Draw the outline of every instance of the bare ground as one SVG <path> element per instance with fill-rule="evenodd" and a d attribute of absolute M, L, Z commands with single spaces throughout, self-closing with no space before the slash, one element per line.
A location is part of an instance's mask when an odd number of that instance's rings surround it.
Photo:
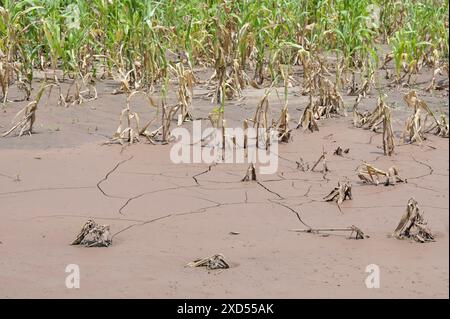
<path fill-rule="evenodd" d="M 145 142 L 124 148 L 119 145 L 101 145 L 117 128 L 119 114 L 125 103 L 124 95 L 110 95 L 111 84 L 99 85 L 99 99 L 79 106 L 58 107 L 51 96 L 37 111 L 36 134 L 19 138 L 14 136 L 0 139 L 0 298 L 119 298 L 406 298 L 449 298 L 449 179 L 448 140 L 430 135 L 422 145 L 402 145 L 397 137 L 395 156 L 383 156 L 381 134 L 352 127 L 351 116 L 321 120 L 319 132 L 311 133 L 294 130 L 292 143 L 280 145 L 279 170 L 275 175 L 259 175 L 259 183 L 241 183 L 247 164 L 218 164 L 205 174 L 208 164 L 173 165 L 168 157 L 171 145 L 157 146 Z M 405 210 L 408 199 L 413 196 L 417 199 L 436 238 L 436 242 L 425 244 L 397 240 L 390 237 Z M 395 165 L 409 183 L 389 187 L 362 185 L 354 171 L 363 160 L 383 169 Z M 114 244 L 108 248 L 86 248 L 69 245 L 88 218 L 111 226 Z M 243 118 L 252 116 L 263 90 L 247 89 L 243 100 L 231 102 L 225 107 L 230 126 L 241 126 Z M 314 227 L 345 227 L 355 224 L 371 237 L 364 240 L 350 240 L 345 233 L 312 234 L 291 232 L 295 228 L 304 228 L 294 211 L 306 223 Z M 353 200 L 345 201 L 340 213 L 335 203 L 324 202 L 322 198 L 330 192 L 341 178 L 349 178 L 353 185 Z M 233 267 L 222 271 L 186 268 L 188 261 L 222 252 Z M 408 111 L 402 99 L 405 87 L 386 90 L 388 102 L 394 104 L 395 130 L 398 138 Z M 312 164 L 321 155 L 323 147 L 327 151 L 329 172 L 325 180 L 320 172 L 301 172 L 295 163 L 300 157 Z M 293 128 L 307 102 L 307 97 L 297 95 L 298 88 L 292 88 L 289 100 Z M 78 263 L 81 270 L 81 289 L 65 288 L 65 266 Z M 194 116 L 203 119 L 211 109 L 211 104 L 202 95 L 208 91 L 201 87 L 195 91 Z M 448 115 L 448 91 L 426 94 L 420 89 L 419 94 L 435 109 L 442 107 Z M 381 288 L 366 289 L 366 265 L 378 264 L 381 272 Z M 12 118 L 26 102 L 11 103 L 1 111 L 0 130 L 6 131 Z M 136 110 L 144 117 L 154 116 L 142 100 L 136 99 Z M 361 103 L 361 109 L 374 109 L 377 98 L 373 95 Z M 351 149 L 344 157 L 331 155 L 338 146 Z M 278 111 L 282 103 L 274 93 L 271 97 L 271 108 Z M 345 100 L 350 107 L 354 98 L 345 96 Z M 430 76 L 424 76 L 423 84 L 428 82 Z"/>

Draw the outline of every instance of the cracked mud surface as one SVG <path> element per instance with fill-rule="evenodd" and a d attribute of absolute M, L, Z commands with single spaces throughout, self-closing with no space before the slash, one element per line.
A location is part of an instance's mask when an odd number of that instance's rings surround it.
<path fill-rule="evenodd" d="M 422 145 L 397 145 L 394 157 L 383 156 L 381 134 L 352 127 L 351 117 L 319 120 L 320 132 L 311 133 L 293 130 L 293 143 L 280 145 L 279 170 L 273 175 L 258 175 L 258 182 L 240 182 L 249 164 L 172 164 L 169 158 L 170 145 L 155 146 L 144 143 L 125 148 L 117 145 L 101 145 L 116 128 L 125 97 L 104 94 L 96 101 L 65 109 L 48 105 L 38 111 L 35 136 L 0 138 L 0 297 L 85 298 L 149 297 L 156 298 L 315 298 L 349 297 L 366 298 L 448 297 L 449 279 L 449 190 L 448 140 L 430 135 Z M 411 196 L 417 199 L 436 238 L 436 243 L 422 244 L 390 238 Z M 69 245 L 88 218 L 110 225 L 114 244 L 108 248 L 83 248 Z M 355 170 L 364 160 L 384 170 L 394 165 L 408 182 L 386 187 L 360 184 Z M 262 91 L 250 89 L 243 101 L 231 102 L 226 111 L 231 126 L 240 126 L 243 116 L 251 117 Z M 209 271 L 184 267 L 189 261 L 221 252 L 233 267 L 225 271 Z M 289 231 L 296 228 L 344 228 L 352 225 L 360 227 L 370 238 L 363 240 L 348 240 L 348 233 L 309 234 Z M 335 203 L 322 200 L 345 177 L 352 182 L 353 200 L 343 201 L 341 214 Z M 72 263 L 79 264 L 81 272 L 81 289 L 65 289 L 65 266 Z M 365 267 L 373 262 L 381 267 L 381 289 L 367 289 Z M 326 152 L 329 171 L 324 179 L 318 164 L 315 172 L 299 170 L 296 163 L 301 158 L 312 167 L 322 153 L 323 148 Z M 404 118 L 409 114 L 398 92 L 388 97 L 399 105 L 394 111 L 396 133 L 400 132 Z M 306 103 L 306 97 L 297 97 L 292 89 L 289 102 L 293 128 Z M 196 93 L 194 114 L 200 118 L 205 116 L 212 106 L 200 97 L 204 93 L 200 88 Z M 0 120 L 0 128 L 5 129 L 22 104 L 17 103 L 8 107 Z M 444 106 L 446 98 L 441 96 L 423 96 L 433 107 Z M 376 96 L 361 102 L 361 108 L 373 109 Z M 345 156 L 336 156 L 332 153 L 338 146 L 351 149 Z M 272 95 L 270 108 L 279 110 L 282 102 Z M 136 103 L 146 115 L 144 103 Z"/>

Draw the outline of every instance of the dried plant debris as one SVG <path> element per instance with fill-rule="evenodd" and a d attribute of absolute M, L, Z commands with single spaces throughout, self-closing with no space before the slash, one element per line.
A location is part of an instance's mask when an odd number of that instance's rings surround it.
<path fill-rule="evenodd" d="M 352 187 L 350 181 L 340 182 L 342 181 L 338 182 L 338 186 L 336 187 L 326 196 L 324 198 L 325 201 L 335 201 L 337 204 L 340 211 L 341 211 L 340 205 L 347 199 L 352 199 L 352 191 L 351 193 Z"/>
<path fill-rule="evenodd" d="M 311 104 L 307 106 L 302 114 L 302 115 L 297 126 L 297 129 L 301 127 L 305 130 L 308 130 L 312 132 L 317 131 L 319 131 L 319 128 L 314 116 L 313 110 Z"/>
<path fill-rule="evenodd" d="M 246 174 L 241 181 L 243 182 L 252 181 L 257 181 L 256 172 L 255 168 L 253 163 L 251 163 L 251 164 L 248 168 Z"/>
<path fill-rule="evenodd" d="M 410 198 L 408 202 L 406 211 L 394 232 L 393 235 L 395 238 L 400 239 L 409 238 L 422 243 L 427 242 L 434 241 L 434 237 L 427 225 L 427 222 L 424 220 L 423 213 L 420 209 L 417 202 L 414 198 Z"/>
<path fill-rule="evenodd" d="M 405 126 L 402 136 L 405 143 L 407 142 L 412 143 L 417 142 L 419 143 L 426 139 L 424 133 L 431 133 L 441 137 L 448 138 L 449 136 L 449 124 L 446 115 L 442 112 L 439 120 L 434 113 L 423 100 L 419 99 L 416 92 L 414 90 L 404 95 L 404 99 L 408 106 L 413 109 L 413 114 L 406 119 Z M 427 124 L 429 118 L 432 118 L 431 124 Z"/>
<path fill-rule="evenodd" d="M 350 239 L 357 239 L 355 240 L 369 238 L 369 236 L 364 234 L 364 232 L 359 228 L 354 225 L 352 225 L 352 226 L 344 228 L 320 228 L 298 229 L 294 229 L 291 231 L 298 232 L 315 233 L 317 234 L 321 232 L 350 232 L 349 240 Z"/>
<path fill-rule="evenodd" d="M 112 241 L 109 229 L 109 225 L 102 225 L 98 224 L 93 220 L 88 220 L 83 227 L 75 240 L 70 245 L 82 245 L 88 247 L 107 247 L 111 245 Z"/>
<path fill-rule="evenodd" d="M 449 138 L 449 122 L 446 115 L 442 112 L 440 115 L 440 120 L 437 120 L 437 121 L 434 126 L 430 127 L 427 131 L 427 132 L 431 132 L 435 135 L 445 138 Z"/>
<path fill-rule="evenodd" d="M 178 124 L 179 125 L 185 121 L 191 121 L 193 118 L 191 112 L 192 103 L 193 95 L 193 87 L 196 82 L 194 75 L 191 69 L 185 69 L 182 63 L 177 63 L 174 69 L 178 78 L 178 102 L 180 106 L 180 114 Z"/>
<path fill-rule="evenodd" d="M 391 156 L 394 152 L 395 145 L 395 141 L 393 132 L 391 114 L 390 108 L 386 106 L 384 109 L 383 126 L 383 147 L 384 155 L 386 155 Z"/>
<path fill-rule="evenodd" d="M 277 131 L 278 131 L 278 140 L 283 143 L 287 143 L 290 141 L 291 137 L 291 131 L 289 128 L 289 122 L 290 118 L 287 105 L 283 108 L 280 117 L 278 121 L 274 126 L 275 126 Z"/>
<path fill-rule="evenodd" d="M 399 176 L 397 168 L 394 166 L 390 167 L 387 172 L 377 168 L 370 164 L 365 163 L 358 168 L 357 173 L 359 178 L 365 183 L 375 185 L 380 185 L 380 177 L 383 176 L 385 177 L 384 185 L 387 186 L 392 185 L 396 185 L 397 182 L 402 182 L 406 183 L 407 180 Z"/>
<path fill-rule="evenodd" d="M 366 124 L 371 114 L 369 111 L 361 112 L 359 110 L 357 106 L 357 104 L 356 103 L 353 109 L 353 125 L 356 127 L 364 127 Z"/>
<path fill-rule="evenodd" d="M 321 76 L 319 82 L 319 103 L 317 107 L 317 114 L 319 118 L 325 117 L 328 118 L 333 114 L 346 116 L 345 105 L 342 97 L 337 88 L 337 85 L 332 83 L 332 82 L 323 76 Z"/>
<path fill-rule="evenodd" d="M 297 166 L 297 170 L 298 169 L 304 172 L 308 171 L 310 169 L 309 164 L 304 162 L 303 158 L 300 158 L 299 161 L 296 161 Z"/>
<path fill-rule="evenodd" d="M 154 118 L 148 122 L 142 127 L 140 125 L 140 118 L 137 112 L 134 112 L 130 106 L 132 97 L 138 94 L 143 94 L 147 98 L 149 107 L 156 107 L 156 105 L 152 98 L 146 93 L 141 91 L 132 91 L 131 93 L 127 94 L 126 105 L 122 111 L 119 120 L 119 125 L 117 129 L 112 138 L 112 142 L 118 142 L 121 144 L 127 143 L 132 144 L 139 141 L 139 136 L 153 137 L 155 134 L 155 132 L 150 132 L 146 129 L 156 120 L 158 113 L 158 109 Z"/>
<path fill-rule="evenodd" d="M 35 122 L 36 118 L 36 114 L 37 108 L 41 99 L 46 88 L 55 85 L 53 84 L 46 84 L 44 81 L 37 94 L 35 99 L 26 106 L 15 115 L 14 120 L 15 122 L 11 129 L 1 135 L 3 137 L 7 136 L 17 129 L 20 129 L 19 134 L 21 137 L 24 133 L 28 133 L 30 136 L 33 132 L 33 126 Z"/>
<path fill-rule="evenodd" d="M 318 56 L 312 58 L 310 53 L 304 50 L 299 50 L 297 59 L 302 63 L 304 73 L 303 90 L 302 94 L 306 95 L 310 94 L 310 102 L 309 106 L 317 120 L 323 117 L 329 118 L 332 115 L 346 115 L 344 103 L 343 99 L 337 87 L 337 83 L 333 83 L 327 78 L 330 74 L 325 65 Z M 314 94 L 318 99 L 312 104 L 312 97 Z"/>
<path fill-rule="evenodd" d="M 379 97 L 375 110 L 371 113 L 366 112 L 362 113 L 358 111 L 357 107 L 354 107 L 354 119 L 353 121 L 355 126 L 373 130 L 373 131 L 377 131 L 379 126 L 382 124 L 383 126 L 383 146 L 384 154 L 390 156 L 394 153 L 395 144 L 395 140 L 393 132 L 392 123 L 392 119 L 390 107 L 386 105 L 381 97 Z"/>
<path fill-rule="evenodd" d="M 432 90 L 443 90 L 449 87 L 449 83 L 448 78 L 443 80 L 437 81 L 436 83 L 436 79 L 437 75 L 444 75 L 443 71 L 445 70 L 448 76 L 448 63 L 445 64 L 438 67 L 434 70 L 432 79 L 430 83 L 425 90 L 426 92 L 430 92 Z"/>
<path fill-rule="evenodd" d="M 322 152 L 322 154 L 312 167 L 311 170 L 311 171 L 315 171 L 315 169 L 318 165 L 318 164 L 322 162 L 322 168 L 321 173 L 325 175 L 329 171 L 326 160 L 326 154 L 327 154 L 324 149 Z"/>
<path fill-rule="evenodd" d="M 339 146 L 338 147 L 334 152 L 333 154 L 339 156 L 343 156 L 343 154 L 348 154 L 350 150 L 349 148 L 343 149 Z"/>
<path fill-rule="evenodd" d="M 421 115 L 421 109 L 417 108 L 413 115 L 412 115 L 406 119 L 405 124 L 404 130 L 402 134 L 403 142 L 405 143 L 407 142 L 412 143 L 417 142 L 421 143 L 424 140 L 426 140 L 423 129 L 423 121 Z"/>
<path fill-rule="evenodd" d="M 371 112 L 365 111 L 367 112 L 360 112 L 355 104 L 353 111 L 354 115 L 353 120 L 354 126 L 366 129 L 369 129 L 373 131 L 377 131 L 380 126 L 383 122 L 385 112 L 388 107 L 384 102 L 382 98 L 378 97 L 376 108 Z"/>
<path fill-rule="evenodd" d="M 222 254 L 215 254 L 209 257 L 195 260 L 194 261 L 187 264 L 190 267 L 205 267 L 209 270 L 222 269 L 226 269 L 230 268 L 230 266 Z"/>
<path fill-rule="evenodd" d="M 256 130 L 256 148 L 261 147 L 260 142 L 261 138 L 263 140 L 265 145 L 266 149 L 270 146 L 270 135 L 268 134 L 269 126 L 268 124 L 269 120 L 269 97 L 272 88 L 268 88 L 265 92 L 258 104 L 256 110 L 254 117 L 252 121 L 253 122 L 253 126 Z M 264 136 L 262 137 L 259 136 L 261 128 L 262 130 L 263 128 Z"/>

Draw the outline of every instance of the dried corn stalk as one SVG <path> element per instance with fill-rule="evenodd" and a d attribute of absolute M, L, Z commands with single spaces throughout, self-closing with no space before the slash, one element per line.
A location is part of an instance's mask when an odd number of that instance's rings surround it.
<path fill-rule="evenodd" d="M 312 167 L 311 170 L 312 171 L 314 171 L 316 167 L 317 167 L 320 162 L 322 162 L 322 171 L 320 171 L 324 174 L 328 172 L 329 172 L 329 170 L 327 166 L 326 158 L 326 154 L 327 154 L 323 148 L 323 150 L 321 156 L 319 158 Z"/>
<path fill-rule="evenodd" d="M 303 88 L 302 95 L 310 95 L 310 100 L 309 107 L 306 108 L 299 123 L 306 129 L 307 127 L 311 129 L 315 123 L 308 124 L 312 121 L 313 117 L 309 113 L 311 110 L 315 119 L 319 119 L 322 117 L 329 117 L 334 114 L 339 115 L 346 115 L 346 113 L 343 99 L 338 89 L 338 82 L 333 83 L 325 76 L 331 75 L 319 57 L 312 59 L 310 53 L 304 50 L 298 50 L 297 58 L 302 64 L 304 73 Z M 312 99 L 313 96 L 317 96 L 317 100 L 313 104 Z"/>
<path fill-rule="evenodd" d="M 36 119 L 36 111 L 39 103 L 46 88 L 55 85 L 53 84 L 47 84 L 44 82 L 41 86 L 36 96 L 35 100 L 31 102 L 25 107 L 16 114 L 13 121 L 15 122 L 11 129 L 1 135 L 5 137 L 12 133 L 15 130 L 19 128 L 20 129 L 19 136 L 21 136 L 25 133 L 32 134 L 33 132 L 33 126 Z M 18 121 L 17 118 L 21 118 Z"/>
<path fill-rule="evenodd" d="M 390 156 L 394 153 L 395 143 L 392 125 L 391 114 L 390 108 L 387 106 L 384 107 L 383 126 L 383 146 L 384 154 Z"/>
<path fill-rule="evenodd" d="M 290 116 L 288 112 L 288 90 L 290 83 L 288 71 L 283 68 L 280 69 L 284 82 L 284 106 L 280 115 L 280 117 L 276 123 L 272 125 L 276 130 L 278 134 L 278 140 L 286 143 L 290 141 L 291 135 L 291 131 L 289 128 L 289 124 Z"/>
<path fill-rule="evenodd" d="M 441 118 L 435 126 L 430 127 L 427 131 L 427 132 L 431 132 L 434 131 L 433 135 L 434 134 L 441 137 L 448 138 L 449 138 L 449 123 L 447 118 L 445 114 L 443 113 L 441 113 L 440 118 Z"/>
<path fill-rule="evenodd" d="M 369 130 L 375 131 L 377 130 L 379 125 L 383 123 L 384 119 L 385 111 L 387 107 L 383 100 L 379 96 L 377 103 L 377 105 L 373 112 L 369 113 L 363 113 L 368 117 L 359 119 L 358 123 L 364 123 L 362 127 L 366 129 L 371 129 Z"/>
<path fill-rule="evenodd" d="M 9 54 L 5 55 L 0 51 L 0 87 L 1 85 L 3 95 L 1 99 L 4 104 L 8 101 L 7 95 L 8 97 L 9 86 L 16 82 L 19 90 L 25 92 L 24 100 L 29 100 L 31 93 L 31 84 L 27 76 L 26 71 L 24 72 L 23 64 L 19 62 L 15 61 L 10 61 Z M 14 79 L 14 74 L 16 75 L 16 79 Z"/>
<path fill-rule="evenodd" d="M 230 268 L 230 266 L 222 254 L 216 254 L 209 257 L 196 260 L 187 264 L 190 267 L 205 267 L 209 270 L 222 269 L 226 269 Z"/>
<path fill-rule="evenodd" d="M 346 228 L 318 228 L 298 229 L 294 229 L 290 231 L 298 232 L 315 233 L 326 232 L 330 232 L 334 231 L 341 232 L 349 231 L 350 233 L 349 239 L 364 239 L 370 237 L 366 235 L 365 235 L 363 231 L 359 228 L 354 225 L 351 226 Z"/>
<path fill-rule="evenodd" d="M 425 139 L 424 133 L 434 132 L 435 135 L 447 138 L 449 130 L 448 126 L 448 122 L 444 113 L 441 113 L 441 119 L 439 120 L 434 113 L 423 100 L 419 99 L 415 91 L 410 91 L 409 93 L 405 94 L 404 99 L 408 106 L 413 109 L 413 114 L 406 120 L 405 127 L 403 134 L 403 141 L 411 143 L 416 142 L 420 142 Z M 432 119 L 432 123 L 427 126 L 427 121 L 430 116 Z M 426 112 L 422 116 L 422 111 Z"/>
<path fill-rule="evenodd" d="M 98 95 L 95 85 L 94 79 L 90 73 L 86 74 L 86 75 L 79 78 L 75 79 L 69 87 L 65 96 L 60 95 L 59 104 L 65 107 L 69 104 L 73 105 L 77 104 L 81 104 L 86 101 L 92 101 L 97 99 Z M 74 93 L 72 95 L 71 92 L 73 87 L 75 87 Z"/>
<path fill-rule="evenodd" d="M 351 193 L 352 186 L 350 182 L 346 181 L 347 182 L 338 182 L 338 186 L 336 187 L 326 196 L 324 198 L 325 201 L 335 201 L 340 211 L 342 212 L 340 206 L 347 198 L 351 200 L 352 198 L 352 191 Z"/>
<path fill-rule="evenodd" d="M 311 132 L 318 131 L 319 131 L 319 128 L 317 123 L 314 117 L 313 108 L 313 107 L 310 103 L 305 109 L 301 117 L 297 126 L 297 130 L 300 126 L 301 127 L 305 130 L 307 129 L 311 131 Z"/>
<path fill-rule="evenodd" d="M 148 127 L 156 120 L 156 116 L 158 115 L 158 110 L 155 117 L 144 125 L 141 129 L 140 124 L 140 119 L 138 113 L 133 111 L 131 107 L 131 98 L 138 94 L 143 94 L 147 98 L 149 107 L 157 107 L 153 100 L 148 94 L 141 91 L 133 91 L 132 93 L 127 95 L 126 106 L 122 111 L 119 120 L 120 121 L 119 126 L 113 136 L 112 141 L 114 142 L 118 142 L 121 144 L 127 143 L 132 144 L 135 142 L 139 141 L 139 136 L 142 135 L 148 137 L 152 136 L 155 134 L 147 131 Z"/>
<path fill-rule="evenodd" d="M 394 232 L 393 235 L 395 238 L 400 239 L 409 238 L 422 243 L 427 242 L 434 241 L 434 237 L 431 232 L 427 225 L 427 223 L 424 219 L 423 214 L 419 208 L 417 202 L 414 198 L 410 198 L 408 202 L 406 211 Z"/>
<path fill-rule="evenodd" d="M 341 95 L 338 91 L 336 85 L 326 78 L 322 76 L 319 79 L 319 101 L 316 112 L 319 118 L 324 117 L 329 118 L 333 114 L 346 116 L 346 113 L 343 99 Z"/>
<path fill-rule="evenodd" d="M 96 223 L 92 220 L 88 220 L 85 224 L 76 238 L 70 245 L 81 245 L 89 247 L 107 247 L 111 245 L 112 241 L 109 229 L 109 225 L 100 225 Z"/>
<path fill-rule="evenodd" d="M 257 181 L 256 172 L 255 168 L 253 163 L 251 163 L 247 170 L 246 174 L 241 181 L 243 182 L 252 181 Z"/>
<path fill-rule="evenodd" d="M 442 69 L 439 67 L 434 70 L 432 79 L 429 85 L 425 90 L 427 92 L 429 92 L 434 89 L 437 89 L 436 84 L 436 79 L 437 75 L 443 75 Z"/>
<path fill-rule="evenodd" d="M 381 184 L 379 179 L 381 175 L 385 177 L 384 186 L 394 185 L 398 182 L 407 182 L 407 180 L 399 176 L 398 171 L 393 165 L 387 172 L 377 168 L 370 164 L 365 163 L 359 167 L 357 171 L 358 177 L 365 183 L 375 185 Z"/>
<path fill-rule="evenodd" d="M 357 107 L 359 103 L 358 98 L 353 109 L 353 123 L 355 127 L 364 127 L 366 124 L 371 114 L 371 113 L 367 111 L 365 112 L 360 112 Z"/>
<path fill-rule="evenodd" d="M 224 97 L 231 99 L 236 96 L 241 97 L 242 91 L 248 83 L 248 78 L 245 72 L 244 67 L 245 59 L 248 54 L 241 55 L 239 51 L 239 44 L 248 41 L 250 23 L 246 23 L 237 31 L 238 23 L 237 19 L 234 15 L 229 15 L 226 24 L 222 24 L 218 19 L 214 19 L 216 26 L 216 37 L 219 45 L 215 46 L 214 68 L 216 73 L 211 77 L 210 82 L 214 79 L 218 81 L 213 95 L 213 102 L 221 103 Z"/>
<path fill-rule="evenodd" d="M 260 129 L 263 129 L 264 133 L 263 140 L 266 148 L 268 148 L 270 144 L 270 136 L 268 133 L 269 126 L 268 125 L 268 121 L 269 103 L 268 98 L 271 92 L 271 89 L 265 91 L 265 93 L 259 102 L 256 109 L 254 117 L 252 121 L 253 122 L 253 126 L 256 130 L 256 147 L 259 147 L 260 138 L 259 133 L 260 135 Z"/>
<path fill-rule="evenodd" d="M 153 143 L 160 143 L 165 144 L 170 142 L 171 138 L 170 129 L 171 123 L 176 113 L 177 113 L 181 106 L 182 105 L 178 104 L 171 106 L 165 106 L 165 104 L 163 100 L 162 107 L 163 111 L 162 114 L 162 126 L 158 129 L 156 134 L 153 134 L 153 136 L 147 138 Z M 160 139 L 155 139 L 156 135 L 160 135 Z"/>
<path fill-rule="evenodd" d="M 421 109 L 417 107 L 414 114 L 407 118 L 405 122 L 405 126 L 404 130 L 402 134 L 403 141 L 404 143 L 408 142 L 411 143 L 418 142 L 420 143 L 427 138 L 424 135 L 421 114 Z"/>
<path fill-rule="evenodd" d="M 280 117 L 275 126 L 278 133 L 278 140 L 285 143 L 289 142 L 291 137 L 291 131 L 289 128 L 289 122 L 290 118 L 287 105 L 283 108 Z"/>
<path fill-rule="evenodd" d="M 178 123 L 180 126 L 183 121 L 192 120 L 191 109 L 192 105 L 193 93 L 193 87 L 195 83 L 195 78 L 192 70 L 185 70 L 185 69 L 182 63 L 177 63 L 175 70 L 178 78 L 178 100 L 180 107 L 181 116 Z"/>
<path fill-rule="evenodd" d="M 383 146 L 384 154 L 389 156 L 393 154 L 395 146 L 395 142 L 392 125 L 391 112 L 389 107 L 384 102 L 380 96 L 376 107 L 372 113 L 367 112 L 363 113 L 359 112 L 355 104 L 353 112 L 354 116 L 353 121 L 355 126 L 373 130 L 373 131 L 377 131 L 379 125 L 383 123 Z"/>

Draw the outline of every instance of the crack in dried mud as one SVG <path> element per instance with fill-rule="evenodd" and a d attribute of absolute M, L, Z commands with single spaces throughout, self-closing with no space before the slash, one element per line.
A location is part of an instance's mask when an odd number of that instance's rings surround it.
<path fill-rule="evenodd" d="M 286 199 L 277 193 L 278 192 L 273 191 L 267 187 L 262 184 L 261 182 L 257 181 L 257 184 L 270 193 L 275 195 L 280 199 Z"/>
<path fill-rule="evenodd" d="M 204 171 L 193 176 L 192 177 L 192 178 L 195 182 L 197 185 L 200 185 L 197 179 L 197 177 L 207 173 L 210 172 L 212 167 L 216 165 L 216 163 L 213 164 L 208 166 L 208 169 Z"/>
<path fill-rule="evenodd" d="M 164 219 L 171 217 L 176 217 L 194 214 L 199 214 L 204 213 L 208 210 L 214 208 L 218 208 L 224 206 L 237 205 L 258 204 L 262 204 L 262 202 L 249 202 L 243 201 L 245 202 L 240 201 L 242 202 L 221 203 L 217 203 L 213 205 L 203 207 L 196 210 L 192 210 L 185 212 L 177 213 L 173 213 L 165 215 L 155 218 L 138 223 L 130 225 L 120 230 L 112 235 L 111 238 L 113 238 L 117 235 L 136 226 L 141 226 L 158 221 Z"/>
<path fill-rule="evenodd" d="M 427 174 L 420 175 L 415 177 L 408 178 L 408 180 L 414 179 L 418 179 L 423 177 L 432 175 L 434 170 L 431 166 L 423 162 L 418 160 L 411 154 L 411 158 L 417 163 L 422 165 L 423 166 L 427 167 L 429 171 Z"/>
<path fill-rule="evenodd" d="M 295 210 L 286 204 L 274 201 L 268 200 L 271 202 L 279 205 L 286 208 L 296 215 L 298 219 L 300 222 L 301 223 L 308 228 L 311 229 L 312 227 L 305 223 L 302 219 L 299 213 Z"/>
<path fill-rule="evenodd" d="M 45 191 L 64 190 L 68 190 L 87 189 L 91 189 L 95 187 L 93 186 L 87 186 L 73 187 L 69 186 L 67 187 L 51 187 L 39 188 L 29 189 L 17 191 L 13 191 L 0 193 L 0 196 L 4 195 L 8 195 L 25 193 L 34 192 Z"/>
<path fill-rule="evenodd" d="M 114 172 L 123 164 L 133 159 L 133 156 L 132 156 L 127 159 L 121 161 L 116 164 L 112 169 L 108 171 L 104 177 L 96 184 L 96 186 L 104 196 L 111 198 L 124 198 L 107 194 L 101 187 L 100 185 L 108 179 L 110 175 Z"/>

